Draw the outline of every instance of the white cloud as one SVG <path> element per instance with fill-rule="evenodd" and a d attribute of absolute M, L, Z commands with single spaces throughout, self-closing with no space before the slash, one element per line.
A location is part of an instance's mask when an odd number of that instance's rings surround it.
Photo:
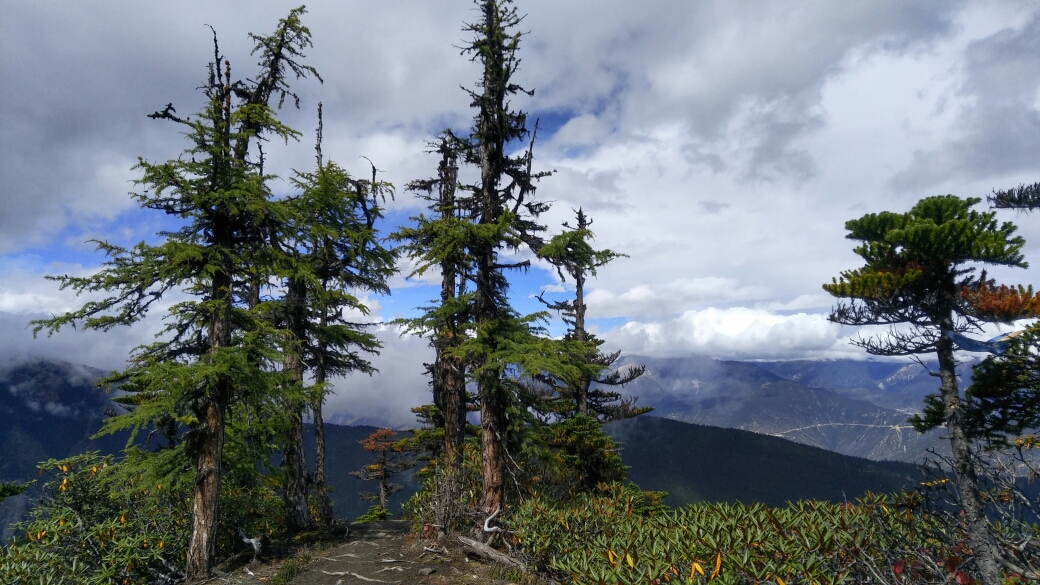
<path fill-rule="evenodd" d="M 379 355 L 370 357 L 371 363 L 380 371 L 372 376 L 357 374 L 333 380 L 334 392 L 328 399 L 325 407 L 326 419 L 338 424 L 361 424 L 384 425 L 394 428 L 414 427 L 416 419 L 410 408 L 432 402 L 424 364 L 433 361 L 433 351 L 427 339 L 409 335 L 401 336 L 397 328 L 385 326 L 378 329 L 377 334 L 384 346 Z"/>
<path fill-rule="evenodd" d="M 603 288 L 596 288 L 587 293 L 586 299 L 590 312 L 598 318 L 631 317 L 650 315 L 663 315 L 679 313 L 690 307 L 749 300 L 764 296 L 768 292 L 763 288 L 751 286 L 742 286 L 734 278 L 704 277 L 702 278 L 681 278 L 653 285 L 641 284 L 632 287 L 620 293 L 615 293 Z"/>
<path fill-rule="evenodd" d="M 752 357 L 762 353 L 820 357 L 853 352 L 818 314 L 831 304 L 818 286 L 859 263 L 842 227 L 846 220 L 883 209 L 906 210 L 919 198 L 941 192 L 975 195 L 1040 177 L 1040 163 L 1032 156 L 1036 113 L 1036 6 L 1007 1 L 837 2 L 794 0 L 785 3 L 663 0 L 649 5 L 620 0 L 588 3 L 524 0 L 517 7 L 526 14 L 518 81 L 537 92 L 512 104 L 561 127 L 535 148 L 537 168 L 557 171 L 539 184 L 539 195 L 555 203 L 543 221 L 555 230 L 580 205 L 595 219 L 596 245 L 631 255 L 606 266 L 588 286 L 591 318 L 622 318 L 632 322 L 610 334 L 632 347 L 667 353 L 711 351 Z M 144 118 L 171 100 L 185 114 L 202 104 L 196 88 L 212 51 L 206 22 L 215 26 L 235 72 L 251 71 L 247 31 L 268 32 L 287 8 L 270 4 L 180 2 L 142 3 L 123 0 L 85 8 L 28 3 L 6 5 L 1 19 L 0 116 L 0 250 L 23 250 L 25 267 L 0 263 L 0 310 L 18 318 L 76 307 L 81 302 L 34 276 L 91 237 L 139 238 L 145 226 L 104 223 L 134 204 L 126 195 L 137 155 L 157 161 L 177 156 L 185 144 L 178 128 Z M 326 80 L 295 83 L 303 98 L 303 110 L 283 109 L 283 120 L 305 133 L 300 144 L 270 145 L 269 169 L 283 177 L 313 164 L 312 137 L 317 100 L 325 102 L 325 154 L 357 176 L 368 177 L 367 155 L 398 189 L 391 210 L 410 212 L 423 206 L 403 186 L 435 172 L 437 156 L 426 153 L 426 141 L 443 127 L 469 128 L 469 99 L 458 85 L 473 86 L 478 66 L 458 54 L 462 22 L 477 17 L 468 2 L 444 5 L 418 1 L 362 4 L 318 1 L 304 18 L 315 38 L 307 57 Z M 370 387 L 412 398 L 422 346 L 388 339 L 384 372 Z M 108 361 L 125 354 L 138 335 L 93 337 L 60 334 L 54 347 L 89 362 L 92 350 L 109 347 Z M 548 271 L 513 279 L 513 292 L 525 298 L 548 284 L 550 294 L 565 290 Z M 1007 216 L 1023 225 L 1028 258 L 1040 252 L 1040 223 Z M 427 291 L 413 288 L 404 301 L 385 299 L 380 311 L 399 311 Z M 1040 282 L 1040 268 L 1006 273 L 1011 282 Z M 395 278 L 394 289 L 438 282 L 433 270 L 418 282 Z"/>
<path fill-rule="evenodd" d="M 649 322 L 630 321 L 622 326 L 602 333 L 608 347 L 622 350 L 625 354 L 661 357 L 675 357 L 694 354 L 733 359 L 789 359 L 811 357 L 834 357 L 857 353 L 862 357 L 862 353 L 849 349 L 842 327 L 826 320 L 826 315 L 800 313 L 789 315 L 779 315 L 767 311 L 736 307 L 722 310 L 713 308 L 686 312 L 674 319 Z"/>

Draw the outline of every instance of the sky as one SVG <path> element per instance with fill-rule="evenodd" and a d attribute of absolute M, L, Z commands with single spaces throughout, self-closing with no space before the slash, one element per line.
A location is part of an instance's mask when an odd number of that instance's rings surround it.
<path fill-rule="evenodd" d="M 983 198 L 991 191 L 1040 180 L 1040 9 L 1035 3 L 986 1 L 627 1 L 517 0 L 524 19 L 517 81 L 536 93 L 512 101 L 540 123 L 535 169 L 554 172 L 538 186 L 538 195 L 554 204 L 542 221 L 555 230 L 580 206 L 592 217 L 597 246 L 628 254 L 602 269 L 586 289 L 591 323 L 608 348 L 645 356 L 710 355 L 724 360 L 866 358 L 849 340 L 858 332 L 826 321 L 832 302 L 820 285 L 859 264 L 843 222 L 875 211 L 906 211 L 920 198 L 946 193 Z M 170 102 L 183 114 L 202 107 L 201 85 L 212 50 L 211 24 L 236 77 L 256 70 L 247 33 L 269 33 L 294 2 L 112 2 L 101 3 L 0 2 L 0 360 L 39 355 L 113 370 L 121 367 L 131 349 L 161 329 L 161 310 L 143 323 L 104 334 L 71 330 L 33 340 L 28 320 L 76 308 L 85 300 L 61 290 L 44 275 L 92 273 L 104 259 L 87 240 L 150 241 L 169 221 L 139 209 L 130 194 L 138 157 L 155 162 L 177 157 L 186 144 L 178 126 L 145 117 Z M 272 146 L 268 166 L 283 179 L 312 166 L 317 102 L 324 102 L 324 154 L 356 175 L 367 176 L 369 158 L 398 190 L 388 206 L 387 231 L 405 223 L 423 207 L 403 185 L 434 174 L 437 162 L 425 143 L 444 128 L 467 129 L 472 115 L 463 87 L 472 87 L 480 72 L 458 49 L 469 40 L 462 26 L 478 16 L 468 0 L 391 2 L 313 2 L 304 18 L 314 44 L 306 56 L 325 81 L 299 80 L 300 110 L 286 104 L 280 117 L 303 134 L 301 142 Z M 381 374 L 340 379 L 328 410 L 345 422 L 377 419 L 401 426 L 411 421 L 406 407 L 427 401 L 422 362 L 432 356 L 425 340 L 405 337 L 380 322 L 411 314 L 438 293 L 432 282 L 398 276 L 390 296 L 367 296 L 384 349 L 374 360 Z M 523 313 L 540 309 L 534 294 L 563 299 L 571 285 L 537 262 L 529 273 L 512 275 L 512 300 Z M 992 271 L 1002 281 L 1040 284 L 1040 217 L 1000 211 L 1026 239 L 1025 255 L 1037 268 Z M 285 179 L 273 184 L 277 195 L 292 193 Z"/>

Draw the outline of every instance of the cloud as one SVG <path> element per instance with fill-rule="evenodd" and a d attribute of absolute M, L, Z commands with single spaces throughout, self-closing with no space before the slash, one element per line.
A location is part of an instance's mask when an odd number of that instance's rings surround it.
<path fill-rule="evenodd" d="M 555 204 L 541 219 L 554 230 L 580 205 L 593 217 L 596 246 L 626 253 L 589 281 L 590 317 L 626 320 L 648 331 L 712 309 L 731 316 L 738 305 L 786 319 L 827 309 L 818 285 L 861 262 L 845 238 L 844 221 L 871 211 L 903 210 L 940 187 L 968 195 L 1036 179 L 1040 163 L 1030 161 L 1037 133 L 1036 7 L 1009 2 L 946 1 L 849 3 L 803 0 L 778 3 L 662 0 L 651 5 L 615 0 L 587 4 L 525 0 L 517 8 L 526 14 L 517 82 L 537 91 L 512 103 L 544 121 L 534 167 L 556 172 L 538 185 L 538 195 Z M 165 226 L 127 198 L 137 156 L 159 161 L 177 156 L 186 145 L 178 128 L 144 117 L 169 102 L 186 114 L 202 105 L 198 87 L 212 49 L 208 23 L 216 27 L 236 77 L 253 71 L 246 31 L 269 32 L 286 7 L 237 1 L 150 3 L 117 0 L 87 7 L 21 3 L 5 6 L 0 25 L 0 145 L 0 275 L 0 310 L 26 315 L 79 306 L 47 283 L 22 286 L 23 277 L 3 262 L 17 256 L 24 274 L 38 274 L 56 262 L 89 270 L 99 261 L 80 248 L 88 236 L 134 242 Z M 442 5 L 415 0 L 390 3 L 310 3 L 305 18 L 316 44 L 307 55 L 326 80 L 294 83 L 303 98 L 302 110 L 282 109 L 282 120 L 305 133 L 300 144 L 270 144 L 269 169 L 283 178 L 313 165 L 312 135 L 317 101 L 325 103 L 325 154 L 357 176 L 368 177 L 367 155 L 399 190 L 387 206 L 402 218 L 424 206 L 402 186 L 436 171 L 437 157 L 427 152 L 426 140 L 447 126 L 464 132 L 470 125 L 469 99 L 459 86 L 473 86 L 479 67 L 457 53 L 466 37 L 459 24 L 477 17 L 470 3 Z M 406 314 L 435 295 L 433 271 L 420 281 L 393 280 L 394 298 L 380 299 L 380 318 Z M 518 305 L 547 284 L 564 291 L 549 270 L 509 276 Z M 131 337 L 83 338 L 112 348 L 109 362 L 132 347 Z M 419 360 L 410 345 L 388 341 L 386 355 Z M 1026 221 L 1021 232 L 1032 242 L 1040 233 Z M 272 183 L 278 196 L 290 192 L 284 179 Z M 1013 281 L 1037 281 L 1040 268 Z"/>
<path fill-rule="evenodd" d="M 742 286 L 734 279 L 714 277 L 680 278 L 655 285 L 639 284 L 617 294 L 604 288 L 595 288 L 586 294 L 586 302 L 591 313 L 598 318 L 608 318 L 628 316 L 664 315 L 682 312 L 688 307 L 750 300 L 763 295 L 766 291 L 752 286 Z"/>
<path fill-rule="evenodd" d="M 998 29 L 963 48 L 963 64 L 958 72 L 959 87 L 956 92 L 955 110 L 950 121 L 958 131 L 940 145 L 916 150 L 908 166 L 892 178 L 892 185 L 899 189 L 914 189 L 1025 172 L 1035 172 L 1037 165 L 1035 154 L 1040 146 L 1040 14 L 1003 14 L 1004 19 L 990 25 Z M 999 184 L 997 188 L 1009 188 L 1012 184 Z"/>
<path fill-rule="evenodd" d="M 325 408 L 326 420 L 339 424 L 368 424 L 398 428 L 414 427 L 416 423 L 415 414 L 409 409 L 432 401 L 424 364 L 433 361 L 434 355 L 427 339 L 409 335 L 401 336 L 396 328 L 385 326 L 377 330 L 377 336 L 384 345 L 379 355 L 370 357 L 371 363 L 380 371 L 372 376 L 360 374 L 332 380 L 335 391 L 329 396 Z"/>
<path fill-rule="evenodd" d="M 791 359 L 811 357 L 862 357 L 862 352 L 849 347 L 841 326 L 827 321 L 825 315 L 801 313 L 790 315 L 780 315 L 767 311 L 737 307 L 723 310 L 713 308 L 689 311 L 674 319 L 648 322 L 631 321 L 601 334 L 609 347 L 622 350 L 626 354 L 659 357 L 678 357 L 693 354 L 732 359 Z"/>

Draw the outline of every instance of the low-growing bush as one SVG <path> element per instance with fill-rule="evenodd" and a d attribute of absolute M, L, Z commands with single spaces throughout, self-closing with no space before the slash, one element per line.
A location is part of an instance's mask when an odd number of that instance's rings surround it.
<path fill-rule="evenodd" d="M 600 494 L 583 494 L 564 504 L 534 496 L 514 509 L 513 530 L 526 555 L 537 567 L 578 584 L 659 584 L 668 582 L 733 584 L 762 583 L 788 584 L 915 583 L 969 582 L 974 572 L 961 527 L 946 525 L 939 516 L 927 513 L 919 496 L 913 493 L 885 496 L 869 495 L 851 505 L 807 500 L 772 509 L 762 504 L 696 504 L 672 511 L 663 510 L 657 494 L 648 495 L 632 485 L 603 486 Z"/>
<path fill-rule="evenodd" d="M 172 582 L 181 577 L 190 533 L 193 470 L 186 468 L 159 481 L 122 461 L 92 452 L 63 460 L 51 460 L 40 464 L 41 475 L 46 476 L 43 499 L 34 505 L 27 520 L 17 525 L 16 539 L 0 549 L 0 571 L 4 584 L 40 583 L 98 585 Z M 280 526 L 284 505 L 270 486 L 242 486 L 231 480 L 222 485 L 219 525 L 218 556 L 225 556 L 244 547 L 236 538 L 238 528 L 251 535 L 270 534 Z"/>
<path fill-rule="evenodd" d="M 51 460 L 41 464 L 41 473 L 51 478 L 44 485 L 46 497 L 31 510 L 29 519 L 17 525 L 19 536 L 0 551 L 0 575 L 4 575 L 4 583 L 55 583 L 96 584 L 153 582 L 179 574 L 176 567 L 184 557 L 187 546 L 190 516 L 186 503 L 187 495 L 178 486 L 144 485 L 134 482 L 134 476 L 120 473 L 119 465 L 111 458 L 89 453 L 60 461 Z"/>

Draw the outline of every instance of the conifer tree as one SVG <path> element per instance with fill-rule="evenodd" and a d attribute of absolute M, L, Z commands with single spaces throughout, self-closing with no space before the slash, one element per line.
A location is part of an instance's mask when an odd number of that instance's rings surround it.
<path fill-rule="evenodd" d="M 376 462 L 365 466 L 362 469 L 350 472 L 351 475 L 365 481 L 378 481 L 377 491 L 373 493 L 361 493 L 361 499 L 366 500 L 378 500 L 381 508 L 387 511 L 387 497 L 403 489 L 403 485 L 390 482 L 393 476 L 414 466 L 414 461 L 401 457 L 401 451 L 395 439 L 398 433 L 388 428 L 383 428 L 377 430 L 365 439 L 359 441 L 366 450 L 378 454 Z"/>
<path fill-rule="evenodd" d="M 517 55 L 521 34 L 514 30 L 522 19 L 508 0 L 476 0 L 480 18 L 463 29 L 474 34 L 474 39 L 462 50 L 481 65 L 482 76 L 475 89 L 468 90 L 475 113 L 465 161 L 478 167 L 480 181 L 472 187 L 472 212 L 475 225 L 467 247 L 473 258 L 473 335 L 459 347 L 468 356 L 471 378 L 476 382 L 480 411 L 483 496 L 479 507 L 489 516 L 504 508 L 506 491 L 506 462 L 512 423 L 523 416 L 524 407 L 518 404 L 516 381 L 505 374 L 511 369 L 520 374 L 559 370 L 560 362 L 550 363 L 556 350 L 538 342 L 532 334 L 531 319 L 521 319 L 509 305 L 504 270 L 528 267 L 529 262 L 511 263 L 501 261 L 500 253 L 527 245 L 537 250 L 542 244 L 538 234 L 545 229 L 534 221 L 548 206 L 534 198 L 534 182 L 548 173 L 532 173 L 534 135 L 526 129 L 526 113 L 510 109 L 509 99 L 520 92 L 531 94 L 512 80 L 520 62 Z M 530 147 L 520 156 L 508 156 L 506 146 L 530 137 Z"/>
<path fill-rule="evenodd" d="M 1035 322 L 1008 339 L 1002 351 L 990 356 L 973 368 L 972 384 L 966 391 L 965 417 L 969 435 L 984 441 L 991 448 L 1001 448 L 1030 430 L 1040 427 L 1040 360 L 1037 353 L 1040 348 L 1040 323 Z M 1040 293 L 1034 292 L 1032 287 L 997 286 L 983 278 L 977 287 L 963 289 L 961 293 L 974 310 L 995 320 L 1008 322 L 1040 316 Z M 992 206 L 999 209 L 1013 209 L 1025 211 L 1040 209 L 1040 182 L 1004 190 L 996 190 L 987 198 Z M 923 428 L 935 427 L 938 416 L 938 405 L 930 404 L 917 423 Z"/>
<path fill-rule="evenodd" d="M 434 405 L 430 422 L 443 433 L 441 445 L 446 474 L 453 474 L 461 457 L 466 427 L 467 398 L 465 363 L 457 351 L 463 336 L 465 324 L 469 321 L 472 295 L 467 293 L 467 275 L 471 272 L 472 260 L 466 246 L 469 239 L 469 201 L 458 194 L 459 151 L 466 146 L 449 131 L 445 131 L 434 145 L 434 151 L 441 156 L 437 177 L 411 182 L 407 187 L 429 201 L 432 216 L 421 215 L 412 219 L 417 225 L 400 229 L 392 237 L 405 243 L 401 248 L 418 263 L 411 276 L 421 275 L 433 268 L 439 269 L 441 277 L 441 290 L 438 304 L 428 307 L 420 318 L 404 321 L 407 330 L 430 336 L 436 359 L 429 367 Z"/>
<path fill-rule="evenodd" d="M 287 220 L 282 233 L 275 234 L 282 259 L 285 295 L 276 305 L 280 323 L 286 328 L 288 337 L 285 347 L 284 370 L 288 375 L 288 391 L 284 393 L 285 412 L 289 418 L 287 441 L 283 451 L 283 464 L 286 470 L 286 496 L 288 525 L 291 530 L 302 530 L 310 525 L 306 488 L 307 472 L 304 458 L 302 416 L 305 405 L 312 409 L 316 439 L 315 478 L 323 522 L 331 522 L 332 511 L 325 478 L 324 426 L 321 407 L 328 389 L 327 377 L 358 372 L 372 374 L 375 370 L 360 353 L 377 353 L 381 345 L 364 324 L 350 322 L 343 313 L 346 309 L 368 314 L 368 307 L 355 295 L 359 291 L 389 294 L 387 279 L 394 273 L 396 254 L 381 243 L 375 223 L 383 218 L 382 202 L 393 186 L 376 180 L 374 168 L 372 180 L 356 180 L 334 162 L 323 160 L 321 149 L 321 107 L 319 103 L 319 124 L 316 151 L 317 169 L 309 173 L 296 172 L 291 183 L 300 190 L 299 195 L 284 200 Z M 316 380 L 308 399 L 304 387 L 305 373 L 309 370 Z"/>
<path fill-rule="evenodd" d="M 102 241 L 96 244 L 110 258 L 98 273 L 85 277 L 55 277 L 62 285 L 79 293 L 104 291 L 111 296 L 87 303 L 78 310 L 34 323 L 36 332 L 46 328 L 50 334 L 67 325 L 104 330 L 138 321 L 168 293 L 185 292 L 193 299 L 172 306 L 170 323 L 160 341 L 137 351 L 125 377 L 141 394 L 139 405 L 121 424 L 142 428 L 172 414 L 189 425 L 184 447 L 195 468 L 191 534 L 185 571 L 189 581 L 208 577 L 214 560 L 219 499 L 223 469 L 226 417 L 231 406 L 267 384 L 257 364 L 272 357 L 269 350 L 273 333 L 247 304 L 237 302 L 267 243 L 263 237 L 264 227 L 281 213 L 267 190 L 261 154 L 251 148 L 266 137 L 295 138 L 298 134 L 278 121 L 269 102 L 277 96 L 279 106 L 287 96 L 297 99 L 288 87 L 288 75 L 318 77 L 315 69 L 302 63 L 302 51 L 310 45 L 310 32 L 300 21 L 304 8 L 293 9 L 270 36 L 250 35 L 260 56 L 258 73 L 250 80 L 232 82 L 230 64 L 220 53 L 214 37 L 214 59 L 209 66 L 209 77 L 203 88 L 207 105 L 194 117 L 179 118 L 172 104 L 149 116 L 185 125 L 190 144 L 185 156 L 159 164 L 140 160 L 135 168 L 143 172 L 136 198 L 144 206 L 185 220 L 182 229 L 160 234 L 164 239 L 155 246 L 143 242 L 128 250 Z"/>
<path fill-rule="evenodd" d="M 596 276 L 597 269 L 624 255 L 610 250 L 595 250 L 588 242 L 594 237 L 590 229 L 592 222 L 580 207 L 575 212 L 575 227 L 564 222 L 564 230 L 538 250 L 538 255 L 553 264 L 562 281 L 566 281 L 568 277 L 574 281 L 575 295 L 573 299 L 555 302 L 546 301 L 542 294 L 537 298 L 549 308 L 558 312 L 569 327 L 564 341 L 576 342 L 577 346 L 574 350 L 580 362 L 576 380 L 563 380 L 561 385 L 552 380 L 545 380 L 558 392 L 563 394 L 568 404 L 569 413 L 593 417 L 605 422 L 633 417 L 651 411 L 650 407 L 635 407 L 636 398 L 623 399 L 619 392 L 592 388 L 592 383 L 609 386 L 622 386 L 633 381 L 645 372 L 645 366 L 636 366 L 623 370 L 610 368 L 620 356 L 620 351 L 607 354 L 597 349 L 604 342 L 587 331 L 585 326 L 586 308 L 584 288 L 588 276 Z"/>
<path fill-rule="evenodd" d="M 841 300 L 829 317 L 834 322 L 849 325 L 905 325 L 905 329 L 893 329 L 886 335 L 853 341 L 872 355 L 915 355 L 935 352 L 939 362 L 940 400 L 932 403 L 949 436 L 956 485 L 965 516 L 969 543 L 977 562 L 984 585 L 999 585 L 1000 554 L 988 526 L 973 460 L 973 456 L 956 375 L 953 342 L 947 332 L 963 333 L 988 320 L 1004 320 L 981 312 L 961 292 L 990 285 L 984 274 L 975 276 L 975 265 L 1027 266 L 1020 252 L 1025 240 L 1013 235 L 1017 228 L 1007 221 L 998 225 L 994 214 L 970 209 L 982 200 L 949 195 L 924 198 L 905 214 L 882 212 L 846 222 L 847 238 L 861 242 L 854 251 L 866 261 L 862 268 L 846 271 L 823 288 Z"/>

